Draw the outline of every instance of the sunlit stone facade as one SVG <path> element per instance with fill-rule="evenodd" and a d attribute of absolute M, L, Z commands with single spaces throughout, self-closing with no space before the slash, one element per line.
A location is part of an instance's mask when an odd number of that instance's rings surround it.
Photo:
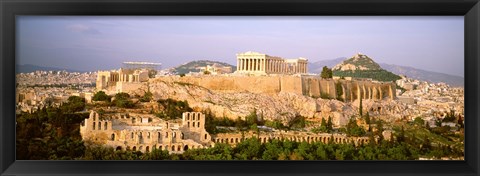
<path fill-rule="evenodd" d="M 248 51 L 249 52 L 241 53 L 237 54 L 237 73 L 265 74 L 303 74 L 307 73 L 307 59 L 303 58 L 291 59 L 284 59 L 280 57 L 273 56 L 269 56 L 269 55 L 256 52 Z"/>

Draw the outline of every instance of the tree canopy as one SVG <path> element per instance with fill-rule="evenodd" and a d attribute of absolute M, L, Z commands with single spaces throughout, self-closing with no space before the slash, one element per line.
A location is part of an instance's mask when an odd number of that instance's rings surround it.
<path fill-rule="evenodd" d="M 96 92 L 92 98 L 93 101 L 105 101 L 109 102 L 111 98 L 111 97 L 107 95 L 104 91 L 98 91 L 97 94 Z"/>
<path fill-rule="evenodd" d="M 332 78 L 333 76 L 333 74 L 332 69 L 331 69 L 326 66 L 325 65 L 322 69 L 321 76 L 321 78 L 327 79 L 328 78 Z"/>

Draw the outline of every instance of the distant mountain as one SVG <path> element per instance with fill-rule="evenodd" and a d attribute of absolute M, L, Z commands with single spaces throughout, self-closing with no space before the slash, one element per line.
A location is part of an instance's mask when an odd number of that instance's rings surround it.
<path fill-rule="evenodd" d="M 339 58 L 328 60 L 324 60 L 318 61 L 311 63 L 308 64 L 308 71 L 311 73 L 321 73 L 323 67 L 326 66 L 329 68 L 331 68 L 340 63 L 344 60 L 348 58 L 345 57 L 341 57 Z"/>
<path fill-rule="evenodd" d="M 231 65 L 227 63 L 217 61 L 203 60 L 200 60 L 196 61 L 192 61 L 181 65 L 170 69 L 170 70 L 172 73 L 181 74 L 185 74 L 191 72 L 198 72 L 200 71 L 200 67 L 204 67 L 208 65 L 212 66 L 213 65 L 222 66 L 220 67 L 225 67 L 229 66 L 232 67 L 232 71 L 236 71 L 236 66 Z"/>
<path fill-rule="evenodd" d="M 359 53 L 350 58 L 343 61 L 332 68 L 333 74 L 335 76 L 345 77 L 364 78 L 369 78 L 380 81 L 394 81 L 400 79 L 400 76 L 381 68 L 379 64 L 372 59 L 366 55 Z"/>
<path fill-rule="evenodd" d="M 396 74 L 402 75 L 406 75 L 407 77 L 424 81 L 435 83 L 443 82 L 446 83 L 451 86 L 458 87 L 463 87 L 464 85 L 464 77 L 435 72 L 418 69 L 411 67 L 394 65 L 390 64 L 380 63 L 381 67 L 392 72 Z"/>
<path fill-rule="evenodd" d="M 435 83 L 444 82 L 452 86 L 457 86 L 464 87 L 464 77 L 456 76 L 443 73 L 428 71 L 411 67 L 395 65 L 391 64 L 382 63 L 378 63 L 380 67 L 395 74 L 400 75 L 404 75 L 410 78 L 416 79 L 429 82 Z M 309 63 L 309 69 L 308 67 L 310 73 L 321 73 L 322 67 L 325 66 L 332 68 L 347 58 L 341 57 L 335 59 L 325 60 Z"/>
<path fill-rule="evenodd" d="M 16 73 L 28 73 L 36 71 L 62 71 L 64 70 L 68 72 L 85 72 L 87 71 L 82 71 L 69 69 L 53 67 L 46 67 L 29 64 L 24 64 L 26 65 L 17 65 L 16 68 Z"/>

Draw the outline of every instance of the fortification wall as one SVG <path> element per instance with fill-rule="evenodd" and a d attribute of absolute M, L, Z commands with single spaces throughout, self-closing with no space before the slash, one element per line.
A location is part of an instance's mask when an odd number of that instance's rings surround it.
<path fill-rule="evenodd" d="M 395 99 L 396 86 L 394 83 L 368 81 L 354 80 L 343 80 L 323 79 L 317 76 L 303 76 L 281 75 L 277 76 L 273 75 L 267 76 L 221 76 L 190 76 L 180 77 L 176 76 L 160 77 L 153 81 L 166 81 L 187 83 L 197 85 L 211 90 L 229 92 L 245 92 L 275 94 L 282 92 L 287 92 L 314 97 L 320 97 L 327 96 L 330 98 L 337 98 L 336 85 L 335 86 L 336 81 L 340 82 L 342 90 L 341 98 L 348 103 L 359 98 L 379 100 L 384 99 Z"/>

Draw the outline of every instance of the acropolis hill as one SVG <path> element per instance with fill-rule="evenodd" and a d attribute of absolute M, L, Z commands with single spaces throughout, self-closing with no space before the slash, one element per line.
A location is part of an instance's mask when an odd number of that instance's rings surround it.
<path fill-rule="evenodd" d="M 281 58 L 253 52 L 237 54 L 237 72 L 229 74 L 207 75 L 203 74 L 182 76 L 164 76 L 148 79 L 141 79 L 146 76 L 146 71 L 131 71 L 123 69 L 116 71 L 98 72 L 97 89 L 104 90 L 109 94 L 124 92 L 134 95 L 142 96 L 145 92 L 150 91 L 155 99 L 165 99 L 170 98 L 186 102 L 202 111 L 210 111 L 217 117 L 226 117 L 232 119 L 246 116 L 255 110 L 262 118 L 272 120 L 279 120 L 286 123 L 299 115 L 309 118 L 323 118 L 332 117 L 335 125 L 340 126 L 345 125 L 351 115 L 357 114 L 358 99 L 371 100 L 371 103 L 365 102 L 367 108 L 372 105 L 372 109 L 379 110 L 378 114 L 389 115 L 395 114 L 394 117 L 400 118 L 405 108 L 387 103 L 377 104 L 373 102 L 379 100 L 391 101 L 395 99 L 396 84 L 392 82 L 380 82 L 367 80 L 347 79 L 324 79 L 317 75 L 307 73 L 306 58 L 285 60 Z M 337 88 L 341 88 L 342 94 L 338 94 Z M 344 100 L 342 103 L 336 99 Z"/>

